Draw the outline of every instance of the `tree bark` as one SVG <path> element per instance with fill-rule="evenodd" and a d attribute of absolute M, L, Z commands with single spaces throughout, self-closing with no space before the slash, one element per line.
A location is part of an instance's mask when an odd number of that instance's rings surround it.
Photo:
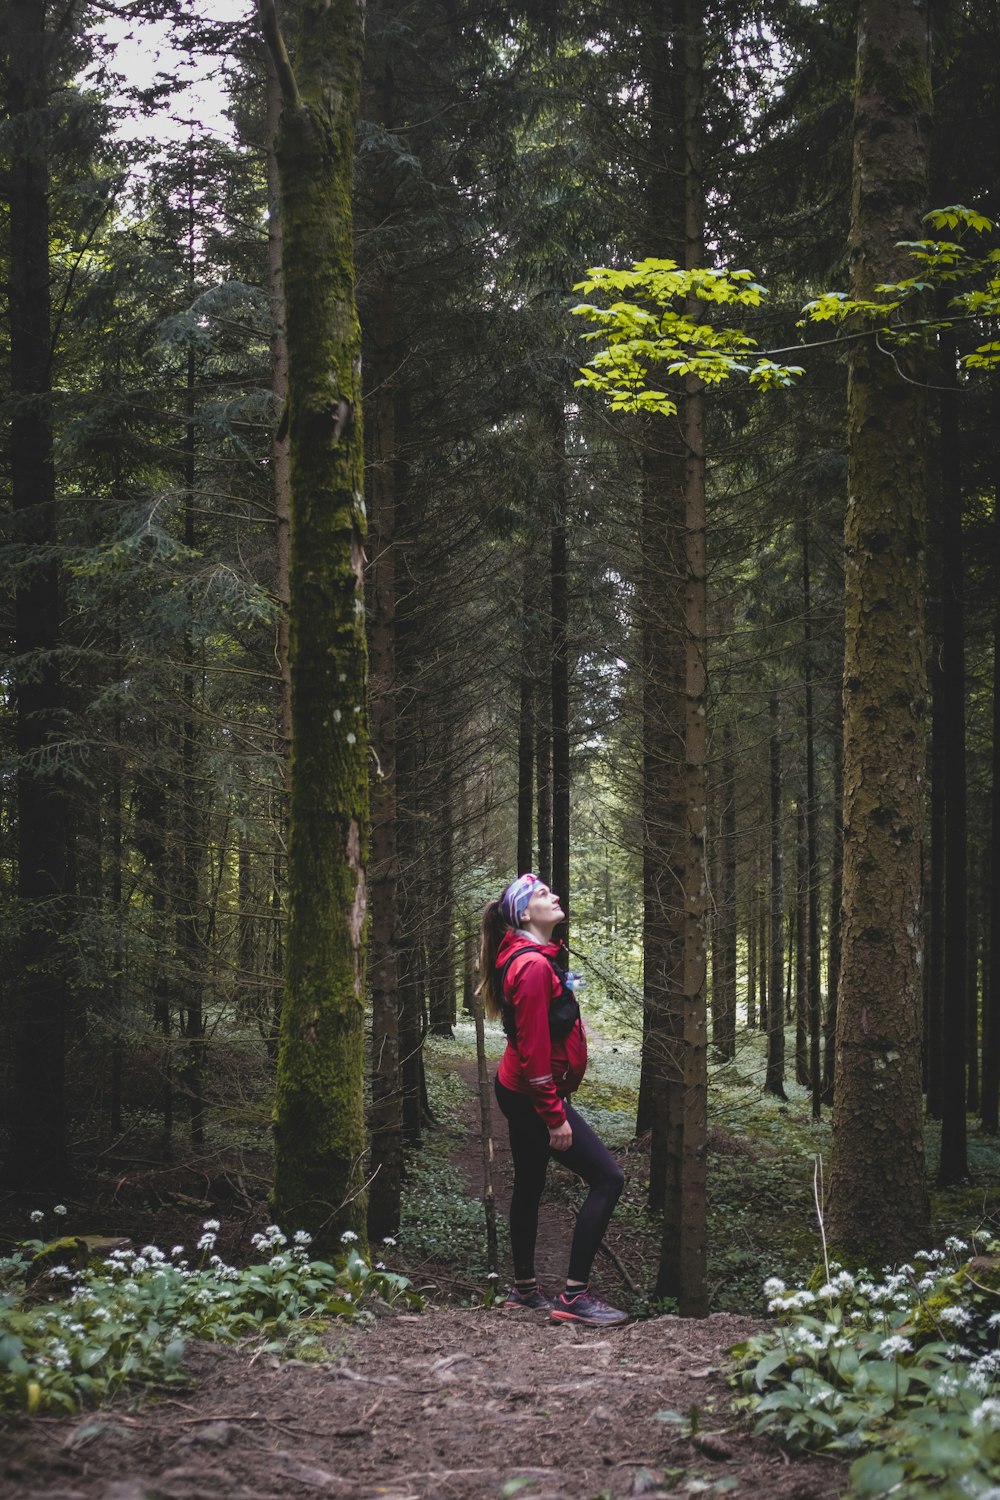
<path fill-rule="evenodd" d="M 708 1312 L 706 1209 L 707 1112 L 707 1061 L 706 832 L 707 777 L 706 662 L 707 618 L 704 401 L 701 383 L 688 379 L 679 410 L 684 458 L 683 485 L 683 615 L 680 623 L 684 649 L 683 758 L 679 769 L 682 810 L 676 876 L 682 901 L 682 979 L 680 991 L 674 995 L 670 1025 L 678 1045 L 668 1082 L 669 1141 L 667 1192 L 656 1289 L 659 1295 L 676 1295 L 681 1316 L 703 1317 Z M 691 269 L 703 263 L 704 206 L 701 170 L 702 0 L 684 0 L 681 12 L 682 29 L 678 57 L 684 197 L 685 268 Z M 697 304 L 690 305 L 689 316 L 698 316 Z"/>
<path fill-rule="evenodd" d="M 921 852 L 926 694 L 924 654 L 925 405 L 919 385 L 899 371 L 899 355 L 888 356 L 870 336 L 852 342 L 848 384 L 848 503 L 845 530 L 844 791 L 844 877 L 842 947 L 828 1237 L 851 1253 L 894 1260 L 928 1241 L 929 1207 L 924 1171 L 920 1061 L 922 998 Z M 900 241 L 918 238 L 924 202 L 931 103 L 927 5 L 906 0 L 862 0 L 859 6 L 850 254 L 853 295 L 863 297 L 901 271 Z"/>
<path fill-rule="evenodd" d="M 398 885 L 396 737 L 396 479 L 398 474 L 395 384 L 398 366 L 396 280 L 391 267 L 383 264 L 375 297 L 372 377 L 367 426 L 371 549 L 369 606 L 372 734 L 371 801 L 372 823 L 370 965 L 372 1001 L 371 1105 L 371 1177 L 367 1225 L 373 1241 L 395 1233 L 399 1225 L 402 1189 L 402 1081 L 400 1051 L 400 994 L 398 956 Z M 394 128 L 396 105 L 391 69 L 386 68 L 376 90 L 376 115 L 384 129 Z M 389 177 L 384 172 L 376 183 L 375 224 L 387 223 L 391 210 Z"/>
<path fill-rule="evenodd" d="M 52 33 L 47 33 L 45 0 L 11 0 L 5 44 L 8 61 L 7 117 L 20 125 L 19 148 L 12 155 L 8 171 L 11 416 L 10 421 L 10 477 L 16 541 L 31 565 L 19 572 L 14 601 L 14 658 L 11 665 L 16 719 L 19 951 L 13 1000 L 11 1133 L 5 1178 L 14 1186 L 52 1195 L 62 1194 L 69 1177 L 65 1088 L 66 967 L 60 941 L 68 923 L 68 800 L 58 764 L 63 692 L 60 663 L 61 581 L 56 552 L 58 531 L 51 414 L 52 345 L 49 246 L 48 119 Z"/>
<path fill-rule="evenodd" d="M 567 463 L 565 447 L 565 412 L 561 396 L 552 405 L 552 488 L 553 510 L 550 538 L 551 671 L 550 683 L 552 736 L 552 845 L 551 886 L 560 897 L 566 919 L 552 936 L 568 945 L 570 929 L 570 756 L 568 544 L 567 539 Z"/>
<path fill-rule="evenodd" d="M 940 1187 L 960 1181 L 967 1173 L 966 1019 L 968 959 L 967 796 L 966 782 L 963 518 L 955 334 L 946 332 L 941 335 L 939 408 L 940 412 L 941 566 L 940 570 L 942 649 L 940 678 L 945 784 L 945 879 L 944 976 L 942 1042 L 941 1138 L 938 1181 Z"/>
<path fill-rule="evenodd" d="M 981 1123 L 986 1134 L 996 1135 L 1000 1129 L 1000 602 L 993 616 L 991 804 L 989 859 L 990 877 L 988 907 L 988 967 L 983 1006 L 983 1039 Z M 994 504 L 994 539 L 993 558 L 994 598 L 1000 601 L 1000 459 L 993 486 Z"/>
<path fill-rule="evenodd" d="M 285 1226 L 310 1230 L 320 1251 L 333 1249 L 348 1228 L 363 1240 L 366 1233 L 364 1112 L 364 928 L 369 827 L 363 556 L 365 530 L 360 371 L 360 331 L 355 304 L 351 184 L 363 45 L 363 10 L 357 0 L 299 0 L 296 75 L 292 75 L 270 4 L 262 0 L 261 17 L 282 88 L 283 105 L 276 149 L 280 181 L 288 352 L 288 415 L 292 500 L 290 569 L 292 706 L 292 758 L 287 962 L 275 1105 L 274 1213 Z"/>
<path fill-rule="evenodd" d="M 809 1067 L 813 1119 L 820 1119 L 823 1085 L 820 1044 L 822 1017 L 820 958 L 820 921 L 818 833 L 819 812 L 817 796 L 813 661 L 812 645 L 813 635 L 810 555 L 808 517 L 803 516 L 802 529 L 805 730 L 806 744 L 806 825 L 807 935 Z"/>
<path fill-rule="evenodd" d="M 784 1083 L 785 1063 L 783 984 L 783 935 L 784 901 L 782 816 L 782 778 L 779 699 L 775 692 L 769 698 L 770 734 L 769 749 L 770 829 L 770 912 L 767 1029 L 767 1052 L 765 1090 L 782 1099 L 786 1098 Z"/>

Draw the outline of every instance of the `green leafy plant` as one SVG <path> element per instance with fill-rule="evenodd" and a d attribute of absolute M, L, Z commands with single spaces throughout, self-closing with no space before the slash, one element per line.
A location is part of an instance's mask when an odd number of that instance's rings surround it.
<path fill-rule="evenodd" d="M 769 1310 L 778 1317 L 778 1329 L 750 1340 L 738 1349 L 743 1404 L 755 1415 L 757 1432 L 774 1431 L 793 1447 L 859 1454 L 851 1468 L 852 1493 L 867 1500 L 895 1493 L 917 1500 L 927 1497 L 996 1497 L 995 1477 L 1000 1454 L 1000 1242 L 988 1240 L 969 1258 L 966 1242 L 950 1238 L 945 1251 L 929 1251 L 876 1280 L 863 1270 L 853 1274 L 833 1264 L 821 1287 L 790 1290 L 776 1277 L 765 1284 Z"/>
<path fill-rule="evenodd" d="M 72 1411 L 105 1398 L 128 1382 L 169 1382 L 180 1378 L 185 1345 L 193 1337 L 223 1340 L 316 1332 L 321 1320 L 370 1319 L 372 1306 L 403 1301 L 418 1307 L 421 1303 L 405 1278 L 366 1261 L 355 1248 L 351 1232 L 344 1235 L 344 1257 L 335 1263 L 309 1257 L 310 1235 L 300 1230 L 289 1240 L 277 1225 L 253 1237 L 253 1247 L 267 1258 L 241 1269 L 227 1264 L 214 1252 L 219 1223 L 208 1219 L 197 1244 L 198 1264 L 192 1266 L 180 1244 L 167 1254 L 154 1245 L 112 1251 L 106 1260 L 76 1266 L 52 1260 L 41 1240 L 27 1240 L 0 1262 L 0 1406 L 34 1413 L 55 1408 Z"/>

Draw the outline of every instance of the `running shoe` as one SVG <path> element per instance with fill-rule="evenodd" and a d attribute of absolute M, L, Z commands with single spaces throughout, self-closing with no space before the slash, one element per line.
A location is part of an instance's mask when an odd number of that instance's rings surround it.
<path fill-rule="evenodd" d="M 611 1306 L 592 1293 L 589 1288 L 584 1288 L 570 1297 L 563 1293 L 558 1294 L 552 1306 L 551 1320 L 580 1323 L 592 1326 L 616 1326 L 628 1321 L 628 1313 Z"/>
<path fill-rule="evenodd" d="M 537 1285 L 527 1292 L 522 1292 L 516 1286 L 511 1288 L 503 1304 L 503 1311 L 551 1312 L 553 1305 L 551 1301 Z"/>

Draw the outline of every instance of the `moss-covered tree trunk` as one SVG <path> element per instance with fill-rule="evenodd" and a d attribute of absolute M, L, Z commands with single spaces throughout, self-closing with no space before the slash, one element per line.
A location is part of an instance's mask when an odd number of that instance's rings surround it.
<path fill-rule="evenodd" d="M 363 49 L 363 8 L 358 0 L 298 0 L 293 74 L 270 6 L 261 0 L 262 23 L 281 83 L 283 105 L 276 144 L 280 189 L 288 362 L 287 424 L 291 471 L 290 646 L 292 713 L 291 809 L 288 872 L 289 929 L 275 1100 L 274 1214 L 288 1228 L 305 1228 L 329 1248 L 348 1229 L 365 1238 L 364 1003 L 363 938 L 369 829 L 363 545 L 365 532 L 360 377 L 360 332 L 355 303 L 351 179 Z"/>
<path fill-rule="evenodd" d="M 924 1171 L 920 1058 L 922 990 L 921 848 L 926 698 L 923 613 L 925 524 L 924 401 L 919 384 L 871 337 L 853 344 L 849 373 L 849 490 L 845 534 L 844 794 L 843 928 L 828 1234 L 845 1250 L 890 1258 L 911 1252 L 929 1233 L 929 1217 Z M 878 283 L 896 279 L 905 255 L 896 244 L 919 236 L 926 189 L 927 151 L 931 105 L 927 6 L 910 0 L 860 0 L 855 94 L 853 192 L 850 248 L 853 295 L 865 298 Z"/>

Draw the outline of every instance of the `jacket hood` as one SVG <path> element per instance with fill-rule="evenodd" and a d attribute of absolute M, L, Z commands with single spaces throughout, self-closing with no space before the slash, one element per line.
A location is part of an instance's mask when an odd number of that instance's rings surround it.
<path fill-rule="evenodd" d="M 499 946 L 496 962 L 498 968 L 517 950 L 536 951 L 548 958 L 557 958 L 561 950 L 560 943 L 539 944 L 523 933 L 511 928 L 506 931 Z"/>

